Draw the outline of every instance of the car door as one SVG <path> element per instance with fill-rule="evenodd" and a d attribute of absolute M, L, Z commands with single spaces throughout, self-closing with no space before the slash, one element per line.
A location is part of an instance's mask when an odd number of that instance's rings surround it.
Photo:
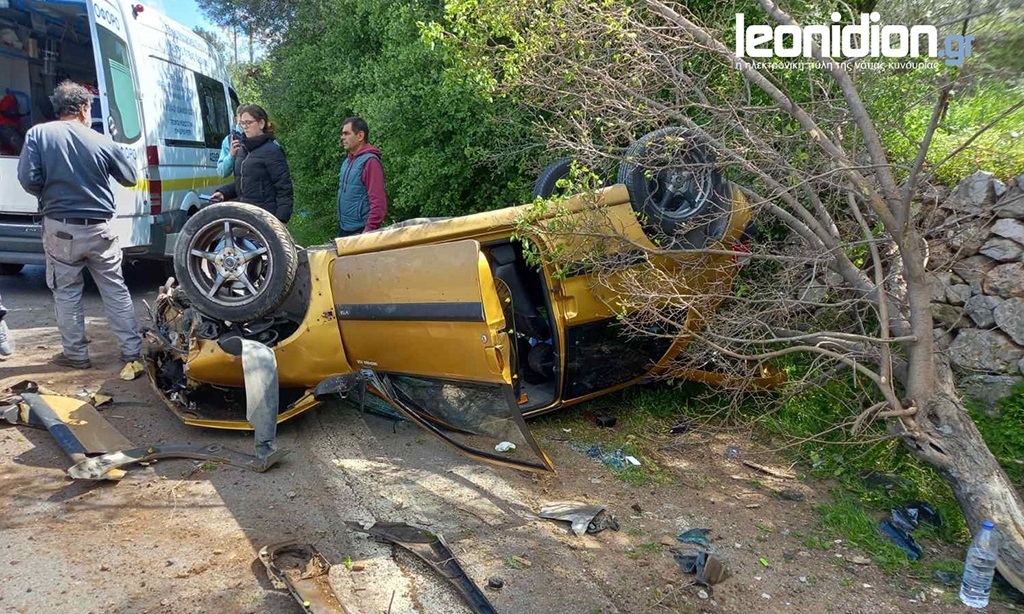
<path fill-rule="evenodd" d="M 331 283 L 340 333 L 349 363 L 366 371 L 374 388 L 414 422 L 471 458 L 533 471 L 551 471 L 553 467 L 528 430 L 518 407 L 513 378 L 515 357 L 501 298 L 486 257 L 475 239 L 442 244 L 420 246 L 339 257 L 332 266 Z M 504 442 L 515 444 L 515 451 L 497 452 L 494 448 Z"/>

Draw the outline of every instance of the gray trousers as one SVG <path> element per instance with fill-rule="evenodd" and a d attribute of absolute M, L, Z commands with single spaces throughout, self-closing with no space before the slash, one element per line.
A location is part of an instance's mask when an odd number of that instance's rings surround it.
<path fill-rule="evenodd" d="M 123 358 L 141 356 L 142 342 L 134 307 L 121 270 L 122 254 L 116 235 L 107 223 L 88 225 L 75 225 L 44 217 L 43 243 L 46 254 L 46 283 L 54 294 L 56 319 L 61 336 L 64 354 L 69 358 L 79 360 L 88 358 L 82 300 L 84 284 L 82 270 L 87 267 L 99 290 L 110 327 L 116 335 Z"/>

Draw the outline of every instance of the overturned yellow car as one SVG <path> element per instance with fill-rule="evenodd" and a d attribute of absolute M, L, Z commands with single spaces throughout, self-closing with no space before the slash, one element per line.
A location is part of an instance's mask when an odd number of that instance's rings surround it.
<path fill-rule="evenodd" d="M 553 469 L 525 426 L 524 419 L 623 388 L 650 376 L 686 346 L 686 338 L 628 336 L 618 322 L 614 290 L 594 284 L 588 267 L 530 266 L 521 234 L 540 250 L 554 249 L 559 240 L 516 232 L 517 222 L 538 210 L 529 205 L 440 220 L 414 220 L 366 234 L 336 239 L 333 244 L 297 249 L 283 225 L 260 208 L 239 203 L 221 203 L 204 208 L 187 221 L 177 244 L 175 262 L 176 283 L 163 288 L 154 308 L 148 357 L 151 378 L 169 406 L 185 423 L 208 427 L 246 429 L 242 361 L 231 348 L 232 339 L 254 340 L 274 349 L 281 395 L 278 423 L 314 407 L 331 394 L 350 392 L 356 385 L 385 400 L 404 416 L 472 458 L 537 471 Z M 655 262 L 699 292 L 704 285 L 728 283 L 738 268 L 732 251 L 751 235 L 751 213 L 739 189 L 730 185 L 697 149 L 651 168 L 635 158 L 620 168 L 618 183 L 590 195 L 565 197 L 540 216 L 544 218 L 588 217 L 625 251 L 645 248 L 655 253 Z M 650 150 L 666 130 L 639 139 L 632 149 Z M 705 254 L 659 249 L 659 245 L 712 248 Z M 504 440 L 517 444 L 514 453 L 497 454 L 493 447 Z M 685 315 L 688 328 L 702 325 L 696 314 Z"/>

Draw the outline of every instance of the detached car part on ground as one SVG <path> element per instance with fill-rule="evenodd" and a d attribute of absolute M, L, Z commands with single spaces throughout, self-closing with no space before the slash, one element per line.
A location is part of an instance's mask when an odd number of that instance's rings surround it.
<path fill-rule="evenodd" d="M 337 239 L 329 245 L 297 249 L 283 225 L 260 208 L 238 203 L 223 203 L 204 208 L 187 221 L 176 247 L 175 270 L 180 286 L 163 287 L 154 308 L 148 364 L 151 378 L 173 412 L 190 425 L 247 430 L 242 362 L 232 351 L 242 337 L 274 348 L 281 389 L 279 423 L 316 406 L 329 394 L 377 395 L 421 427 L 475 459 L 528 470 L 550 471 L 553 467 L 527 430 L 524 419 L 626 387 L 658 372 L 686 346 L 687 338 L 629 337 L 618 322 L 614 284 L 598 285 L 587 265 L 560 272 L 528 265 L 522 244 L 513 238 L 516 222 L 530 211 L 529 205 L 422 223 L 405 223 L 366 234 Z M 635 259 L 637 253 L 692 288 L 694 295 L 722 296 L 738 268 L 730 253 L 645 255 L 637 246 L 736 248 L 751 232 L 751 213 L 739 189 L 728 184 L 703 151 L 679 128 L 647 134 L 630 148 L 616 185 L 601 190 L 595 197 L 570 196 L 549 209 L 548 217 L 565 216 L 593 221 L 618 252 Z M 702 325 L 694 310 L 682 316 L 691 331 Z M 494 453 L 496 442 L 516 443 L 512 455 Z M 549 238 L 529 237 L 542 250 L 559 248 Z"/>

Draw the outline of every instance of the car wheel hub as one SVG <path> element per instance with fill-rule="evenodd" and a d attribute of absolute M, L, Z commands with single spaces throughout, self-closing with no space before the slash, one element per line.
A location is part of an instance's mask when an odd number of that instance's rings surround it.
<path fill-rule="evenodd" d="M 270 277 L 272 266 L 265 237 L 251 225 L 239 220 L 219 220 L 208 225 L 195 234 L 189 248 L 188 272 L 192 281 L 206 297 L 225 305 L 237 305 L 249 302 L 262 291 Z"/>

